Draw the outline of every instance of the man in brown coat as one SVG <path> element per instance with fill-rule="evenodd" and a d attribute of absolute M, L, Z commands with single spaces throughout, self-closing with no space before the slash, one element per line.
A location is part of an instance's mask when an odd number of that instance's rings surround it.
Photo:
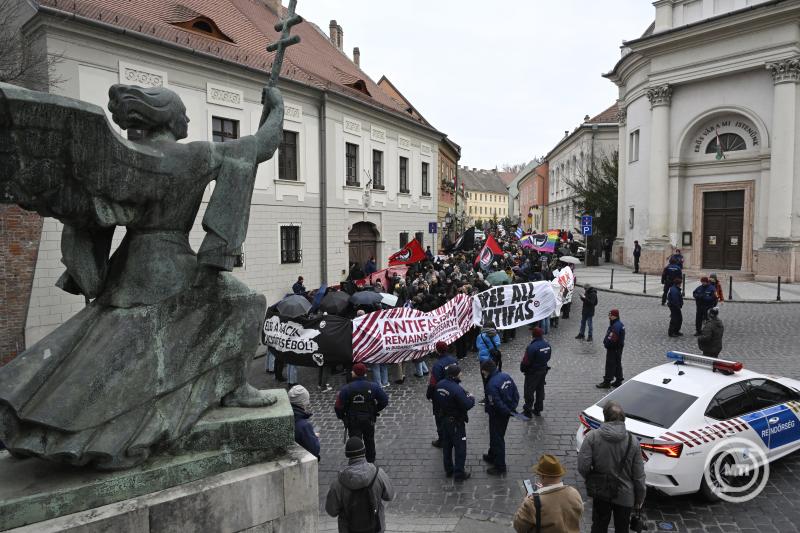
<path fill-rule="evenodd" d="M 563 484 L 562 479 L 566 471 L 556 457 L 547 454 L 542 456 L 533 470 L 539 477 L 541 487 L 533 494 L 528 495 L 522 502 L 515 515 L 513 523 L 516 533 L 533 533 L 537 531 L 536 523 L 540 523 L 540 533 L 579 533 L 583 507 L 582 499 L 578 491 L 574 488 Z"/>

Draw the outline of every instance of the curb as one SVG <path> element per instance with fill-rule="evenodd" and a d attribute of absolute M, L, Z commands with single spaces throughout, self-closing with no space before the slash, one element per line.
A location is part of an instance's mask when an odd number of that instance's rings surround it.
<path fill-rule="evenodd" d="M 779 301 L 775 300 L 724 300 L 723 304 L 774 304 L 778 305 L 795 304 L 800 304 L 800 301 L 787 301 L 783 300 Z M 661 294 L 646 294 L 639 292 L 635 292 L 598 287 L 595 285 L 591 285 L 599 292 L 622 294 L 647 298 L 660 298 Z M 576 283 L 575 286 L 583 287 L 584 283 Z"/>

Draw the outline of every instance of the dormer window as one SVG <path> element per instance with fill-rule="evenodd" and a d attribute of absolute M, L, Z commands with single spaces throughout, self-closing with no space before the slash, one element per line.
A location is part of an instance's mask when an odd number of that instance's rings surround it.
<path fill-rule="evenodd" d="M 235 42 L 231 38 L 221 31 L 214 21 L 207 17 L 199 16 L 187 21 L 173 23 L 173 25 L 182 28 L 191 32 L 224 41 L 229 42 Z"/>
<path fill-rule="evenodd" d="M 368 96 L 371 96 L 367 88 L 366 83 L 362 80 L 358 80 L 352 83 L 346 83 L 345 85 L 358 91 Z"/>

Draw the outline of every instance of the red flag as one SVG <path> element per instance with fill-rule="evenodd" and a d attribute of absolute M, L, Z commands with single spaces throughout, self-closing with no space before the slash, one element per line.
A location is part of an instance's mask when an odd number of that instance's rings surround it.
<path fill-rule="evenodd" d="M 503 253 L 501 248 L 495 240 L 493 236 L 489 235 L 481 251 L 474 261 L 474 266 L 478 266 L 479 262 L 482 269 L 487 270 L 491 264 L 495 255 L 502 255 Z"/>
<path fill-rule="evenodd" d="M 388 266 L 407 264 L 412 264 L 424 260 L 426 257 L 425 253 L 416 237 L 410 241 L 404 248 L 389 257 Z"/>

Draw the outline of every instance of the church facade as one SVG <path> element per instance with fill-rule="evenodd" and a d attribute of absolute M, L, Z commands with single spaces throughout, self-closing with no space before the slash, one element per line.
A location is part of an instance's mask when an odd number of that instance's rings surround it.
<path fill-rule="evenodd" d="M 642 37 L 623 43 L 621 59 L 606 77 L 619 86 L 619 186 L 616 261 L 631 265 L 634 239 L 643 244 L 642 265 L 648 272 L 660 272 L 673 249 L 680 248 L 688 270 L 726 272 L 741 279 L 798 281 L 800 274 L 800 96 L 800 31 L 795 21 L 800 13 L 800 3 L 789 1 L 735 0 L 656 0 L 655 22 Z"/>
<path fill-rule="evenodd" d="M 429 223 L 437 220 L 437 177 L 439 144 L 445 135 L 409 114 L 404 107 L 379 88 L 342 49 L 343 29 L 332 21 L 329 35 L 307 21 L 292 29 L 303 41 L 287 50 L 279 86 L 285 99 L 284 142 L 273 158 L 258 167 L 244 252 L 232 273 L 275 304 L 301 275 L 308 289 L 337 284 L 347 276 L 351 262 L 363 263 L 373 255 L 384 268 L 388 257 L 415 236 L 428 246 L 436 236 L 428 233 Z M 51 54 L 61 54 L 55 74 L 65 82 L 51 91 L 107 108 L 109 88 L 116 83 L 166 87 L 176 92 L 185 103 L 190 121 L 187 141 L 223 141 L 256 132 L 261 111 L 261 89 L 267 83 L 272 57 L 264 47 L 279 37 L 272 27 L 286 11 L 277 0 L 226 4 L 192 0 L 176 11 L 168 1 L 143 11 L 130 4 L 83 0 L 67 3 L 43 0 L 24 27 L 26 34 Z M 24 338 L 28 347 L 84 307 L 84 298 L 65 293 L 53 285 L 63 270 L 60 247 L 61 225 L 53 219 L 44 219 L 25 317 Z M 190 237 L 196 251 L 204 235 L 200 224 L 214 184 L 210 185 Z M 118 230 L 114 243 L 119 243 L 124 232 Z"/>

